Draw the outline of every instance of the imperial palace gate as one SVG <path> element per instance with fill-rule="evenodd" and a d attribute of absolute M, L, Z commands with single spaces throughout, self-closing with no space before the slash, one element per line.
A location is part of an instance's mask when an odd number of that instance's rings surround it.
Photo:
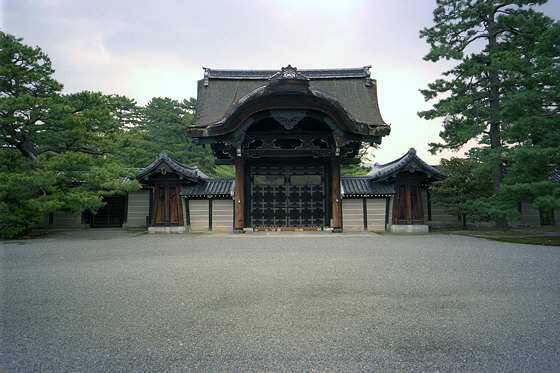
<path fill-rule="evenodd" d="M 234 164 L 236 173 L 234 192 L 234 231 L 242 231 L 246 228 L 317 228 L 330 227 L 339 232 L 342 227 L 340 165 L 346 162 L 355 163 L 362 142 L 378 143 L 391 129 L 382 119 L 378 107 L 375 81 L 370 78 L 369 68 L 322 70 L 301 70 L 288 66 L 279 71 L 265 70 L 221 70 L 205 69 L 205 78 L 199 82 L 196 115 L 188 131 L 199 144 L 210 144 L 219 164 Z"/>

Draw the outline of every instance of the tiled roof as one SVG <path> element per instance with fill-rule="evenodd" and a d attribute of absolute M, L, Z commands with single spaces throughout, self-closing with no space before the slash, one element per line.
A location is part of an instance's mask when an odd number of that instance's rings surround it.
<path fill-rule="evenodd" d="M 190 184 L 182 186 L 181 191 L 181 195 L 185 197 L 222 197 L 226 196 L 228 197 L 233 195 L 233 187 L 234 179 L 228 178 L 208 178 L 205 182 L 201 183 Z"/>
<path fill-rule="evenodd" d="M 370 66 L 357 68 L 302 70 L 289 66 L 278 70 L 221 70 L 205 68 L 204 78 L 198 82 L 197 106 L 194 118 L 187 130 L 192 137 L 202 139 L 226 135 L 234 131 L 239 123 L 236 115 L 242 110 L 249 108 L 251 103 L 256 103 L 268 99 L 297 96 L 299 100 L 308 100 L 307 109 L 314 110 L 310 105 L 327 105 L 341 116 L 339 124 L 346 132 L 375 137 L 381 142 L 381 137 L 390 134 L 390 126 L 386 124 L 381 115 L 378 102 L 376 82 L 370 77 Z M 278 92 L 278 81 L 290 81 L 292 76 L 296 80 L 307 81 L 307 85 L 289 84 L 284 87 L 289 89 Z"/>
<path fill-rule="evenodd" d="M 384 180 L 396 176 L 396 174 L 406 171 L 416 172 L 418 171 L 423 172 L 428 176 L 439 181 L 444 179 L 448 176 L 436 168 L 427 164 L 416 155 L 416 150 L 411 147 L 405 155 L 398 159 L 389 163 L 381 165 L 375 164 L 372 170 L 367 175 L 373 180 Z"/>
<path fill-rule="evenodd" d="M 390 196 L 395 194 L 393 184 L 386 182 L 376 182 L 367 176 L 342 176 L 341 179 L 342 191 L 343 197 L 377 197 Z"/>
<path fill-rule="evenodd" d="M 151 174 L 160 172 L 163 166 L 167 166 L 168 170 L 165 171 L 171 171 L 185 178 L 195 181 L 201 181 L 209 178 L 197 167 L 192 167 L 186 166 L 170 158 L 164 150 L 159 156 L 153 163 L 146 167 L 140 170 L 140 172 L 136 175 L 136 179 L 141 179 Z"/>
<path fill-rule="evenodd" d="M 246 80 L 267 80 L 278 74 L 279 70 L 237 70 L 204 68 L 204 79 L 211 79 Z M 316 79 L 332 79 L 355 78 L 366 78 L 370 76 L 370 70 L 371 66 L 363 66 L 365 67 L 353 68 L 325 69 L 311 69 L 297 70 L 298 73 L 311 80 Z"/>
<path fill-rule="evenodd" d="M 560 168 L 554 168 L 551 172 L 550 177 L 549 175 L 549 180 L 557 182 L 560 182 Z"/>

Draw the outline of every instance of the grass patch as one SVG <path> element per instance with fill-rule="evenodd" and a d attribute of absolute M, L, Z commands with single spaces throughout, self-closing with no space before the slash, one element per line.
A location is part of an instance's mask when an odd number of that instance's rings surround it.
<path fill-rule="evenodd" d="M 534 236 L 532 237 L 483 237 L 491 240 L 504 242 L 524 244 L 540 245 L 547 246 L 560 246 L 560 236 Z"/>
<path fill-rule="evenodd" d="M 560 246 L 560 228 L 555 226 L 553 227 L 523 228 L 515 228 L 504 232 L 496 229 L 481 229 L 458 231 L 453 231 L 453 233 L 461 235 L 487 239 L 504 242 L 526 244 L 553 246 Z"/>

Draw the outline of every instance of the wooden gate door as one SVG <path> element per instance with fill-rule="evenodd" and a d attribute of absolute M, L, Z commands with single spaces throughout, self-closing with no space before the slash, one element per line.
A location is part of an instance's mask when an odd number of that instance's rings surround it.
<path fill-rule="evenodd" d="M 159 185 L 155 187 L 154 200 L 154 211 L 152 225 L 163 226 L 168 226 L 183 225 L 183 220 L 182 207 L 180 193 L 180 185 L 165 185 Z"/>
<path fill-rule="evenodd" d="M 405 178 L 395 180 L 395 194 L 393 206 L 393 224 L 400 225 L 424 224 L 424 219 L 420 181 L 416 179 L 403 179 Z"/>
<path fill-rule="evenodd" d="M 325 165 L 300 165 L 260 166 L 252 165 L 250 171 L 250 219 L 252 227 L 321 227 L 326 225 L 327 204 L 326 181 Z"/>

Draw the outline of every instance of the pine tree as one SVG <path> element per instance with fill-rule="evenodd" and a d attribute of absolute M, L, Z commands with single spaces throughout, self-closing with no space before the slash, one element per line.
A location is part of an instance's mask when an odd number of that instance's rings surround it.
<path fill-rule="evenodd" d="M 52 78 L 53 70 L 50 59 L 39 47 L 33 48 L 25 45 L 16 37 L 0 32 L 0 146 L 0 237 L 11 237 L 25 233 L 41 222 L 45 213 L 58 210 L 74 212 L 80 209 L 95 211 L 104 204 L 103 196 L 130 191 L 139 187 L 137 182 L 123 182 L 124 178 L 134 173 L 128 170 L 123 160 L 128 159 L 137 147 L 137 140 L 124 126 L 123 118 L 119 116 L 125 104 L 130 105 L 132 101 L 116 96 L 107 96 L 100 93 L 82 92 L 65 95 L 61 93 L 63 85 Z"/>
<path fill-rule="evenodd" d="M 518 53 L 522 45 L 528 46 L 526 35 L 536 36 L 535 28 L 543 26 L 530 21 L 537 14 L 545 19 L 541 14 L 525 8 L 531 5 L 542 4 L 544 0 L 437 0 L 437 6 L 434 12 L 434 26 L 422 29 L 419 35 L 430 44 L 431 49 L 423 59 L 434 62 L 444 59 L 452 59 L 460 61 L 457 66 L 443 73 L 444 77 L 429 84 L 427 89 L 421 91 L 426 100 L 439 99 L 431 109 L 418 113 L 424 119 L 444 118 L 443 130 L 439 134 L 444 142 L 430 144 L 433 152 L 443 149 L 458 149 L 470 140 L 477 140 L 480 146 L 471 152 L 491 171 L 494 196 L 486 201 L 491 208 L 491 212 L 498 228 L 507 229 L 507 217 L 513 201 L 503 194 L 502 186 L 507 162 L 507 152 L 510 148 L 513 123 L 508 110 L 514 105 L 511 100 L 516 85 L 522 84 L 527 75 L 523 70 L 522 58 Z"/>
<path fill-rule="evenodd" d="M 448 175 L 446 179 L 430 184 L 430 191 L 432 194 L 432 202 L 445 206 L 448 214 L 462 218 L 463 229 L 467 229 L 467 219 L 469 216 L 474 219 L 484 220 L 488 219 L 485 211 L 476 209 L 472 201 L 481 198 L 488 198 L 492 193 L 492 186 L 490 175 L 484 172 L 480 172 L 480 164 L 477 160 L 458 158 L 451 158 L 450 160 L 442 159 L 438 169 Z"/>
<path fill-rule="evenodd" d="M 136 159 L 137 166 L 144 166 L 151 163 L 162 151 L 166 151 L 171 158 L 188 166 L 197 166 L 207 173 L 211 173 L 214 169 L 214 158 L 209 147 L 205 148 L 194 143 L 187 133 L 186 129 L 194 117 L 194 110 L 196 103 L 194 99 L 179 101 L 170 98 L 154 97 L 148 104 L 141 109 L 140 124 L 134 130 L 141 134 L 145 152 L 142 156 Z"/>

